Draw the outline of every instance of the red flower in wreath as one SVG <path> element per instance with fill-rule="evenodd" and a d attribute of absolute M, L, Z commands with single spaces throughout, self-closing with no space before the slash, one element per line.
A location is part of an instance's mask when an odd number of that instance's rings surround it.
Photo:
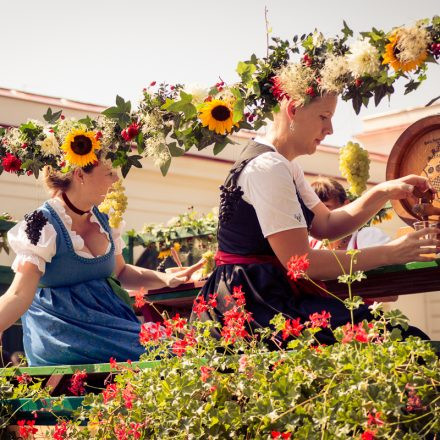
<path fill-rule="evenodd" d="M 12 154 L 6 152 L 6 156 L 2 158 L 2 166 L 5 171 L 13 173 L 19 171 L 21 168 L 22 163 L 20 159 Z"/>

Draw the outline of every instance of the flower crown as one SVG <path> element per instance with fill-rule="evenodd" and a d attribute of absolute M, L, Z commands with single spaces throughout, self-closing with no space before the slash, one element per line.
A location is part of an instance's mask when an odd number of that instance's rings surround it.
<path fill-rule="evenodd" d="M 45 123 L 31 120 L 15 128 L 0 129 L 0 174 L 3 170 L 19 174 L 37 174 L 46 164 L 63 171 L 94 164 L 98 156 L 112 161 L 114 167 L 121 167 L 124 178 L 132 166 L 141 167 L 140 159 L 151 156 L 165 176 L 169 168 L 172 157 L 177 157 L 194 147 L 200 150 L 212 145 L 214 154 L 218 154 L 230 141 L 229 135 L 242 129 L 257 130 L 279 109 L 279 101 L 286 97 L 292 99 L 299 106 L 324 93 L 339 93 L 343 100 L 351 101 L 356 114 L 373 98 L 376 106 L 385 97 L 394 93 L 394 82 L 402 77 L 407 79 L 405 94 L 415 90 L 426 78 L 427 62 L 437 62 L 440 56 L 440 17 L 436 16 L 431 20 L 422 20 L 409 27 L 399 27 L 387 33 L 374 28 L 354 39 L 352 31 L 344 21 L 343 36 L 327 39 L 318 31 L 300 37 L 296 36 L 290 41 L 273 38 L 266 57 L 258 58 L 254 55 L 247 61 L 238 63 L 237 70 L 241 80 L 228 86 L 221 80 L 209 89 L 198 86 L 173 85 L 152 83 L 145 89 L 137 110 L 132 111 L 131 104 L 117 95 L 115 106 L 107 109 L 98 117 L 75 120 L 64 118 L 61 112 L 53 113 L 50 108 L 44 117 Z"/>

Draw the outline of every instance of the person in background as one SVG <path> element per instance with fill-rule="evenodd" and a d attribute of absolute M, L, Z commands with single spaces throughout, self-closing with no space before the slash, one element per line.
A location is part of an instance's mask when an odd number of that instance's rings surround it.
<path fill-rule="evenodd" d="M 329 245 L 332 249 L 339 250 L 343 250 L 362 249 L 387 243 L 391 240 L 389 236 L 383 232 L 380 228 L 367 226 L 360 229 L 345 237 L 338 240 L 332 241 Z M 321 176 L 310 184 L 319 198 L 330 211 L 351 203 L 344 188 L 337 180 Z M 365 299 L 366 304 L 370 304 L 375 301 L 380 302 L 392 302 L 397 301 L 398 296 L 390 296 L 386 297 L 378 297 L 373 300 L 369 299 Z M 322 241 L 310 238 L 310 247 L 314 249 L 320 249 L 324 248 Z"/>

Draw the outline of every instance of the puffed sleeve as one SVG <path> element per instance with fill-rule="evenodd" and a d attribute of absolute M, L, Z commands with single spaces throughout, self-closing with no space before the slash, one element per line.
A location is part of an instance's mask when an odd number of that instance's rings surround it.
<path fill-rule="evenodd" d="M 111 229 L 111 232 L 115 248 L 115 252 L 114 250 L 115 255 L 119 255 L 122 254 L 122 250 L 126 247 L 125 243 L 122 237 L 123 232 L 125 229 L 126 224 L 125 221 L 122 221 L 119 226 L 119 227 Z"/>
<path fill-rule="evenodd" d="M 56 232 L 52 224 L 49 222 L 41 211 L 35 211 L 29 215 L 25 216 L 25 220 L 18 223 L 8 231 L 8 242 L 10 246 L 17 255 L 13 262 L 12 268 L 15 273 L 24 262 L 29 262 L 37 266 L 40 272 L 44 275 L 46 263 L 51 261 L 56 252 Z"/>
<path fill-rule="evenodd" d="M 255 209 L 260 226 L 265 237 L 278 232 L 296 228 L 308 228 L 297 196 L 289 161 L 276 152 L 267 152 L 250 161 L 243 170 L 238 180 L 238 185 L 242 187 L 244 200 L 252 205 Z"/>

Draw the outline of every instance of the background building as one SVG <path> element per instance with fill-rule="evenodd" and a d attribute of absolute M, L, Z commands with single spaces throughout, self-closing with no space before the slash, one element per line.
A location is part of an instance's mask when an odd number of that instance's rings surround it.
<path fill-rule="evenodd" d="M 151 160 L 143 159 L 143 169 L 132 168 L 124 183 L 129 202 L 125 217 L 128 229 L 139 229 L 147 222 L 163 222 L 193 206 L 197 212 L 206 213 L 218 204 L 219 186 L 223 181 L 231 165 L 237 158 L 243 146 L 252 137 L 251 133 L 244 132 L 234 137 L 235 145 L 228 145 L 218 156 L 214 156 L 210 148 L 173 159 L 168 175 L 164 178 Z M 369 185 L 374 185 L 384 180 L 388 154 L 398 137 L 410 124 L 423 117 L 440 112 L 440 104 L 429 107 L 413 108 L 376 115 L 363 118 L 363 131 L 354 136 L 370 153 L 371 164 Z M 94 116 L 105 109 L 101 106 L 0 88 L 0 126 L 16 126 L 28 118 L 41 120 L 48 107 L 55 111 L 61 109 L 66 117 L 82 118 L 86 115 Z M 39 206 L 47 197 L 42 185 L 32 177 L 24 176 L 20 177 L 4 172 L 0 177 L 0 213 L 6 211 L 16 219 L 21 219 L 23 215 Z M 400 297 L 395 305 L 411 318 L 412 323 L 427 332 L 433 339 L 440 340 L 440 296 L 437 292 L 420 295 L 409 295 Z M 338 147 L 323 144 L 318 146 L 317 153 L 312 156 L 303 156 L 297 159 L 303 168 L 307 179 L 312 180 L 319 175 L 329 176 L 341 180 L 338 163 Z M 379 226 L 393 238 L 398 228 L 405 225 L 396 215 L 392 219 Z M 0 255 L 0 264 L 4 265 L 12 263 L 13 255 L 6 255 L 3 251 Z"/>

